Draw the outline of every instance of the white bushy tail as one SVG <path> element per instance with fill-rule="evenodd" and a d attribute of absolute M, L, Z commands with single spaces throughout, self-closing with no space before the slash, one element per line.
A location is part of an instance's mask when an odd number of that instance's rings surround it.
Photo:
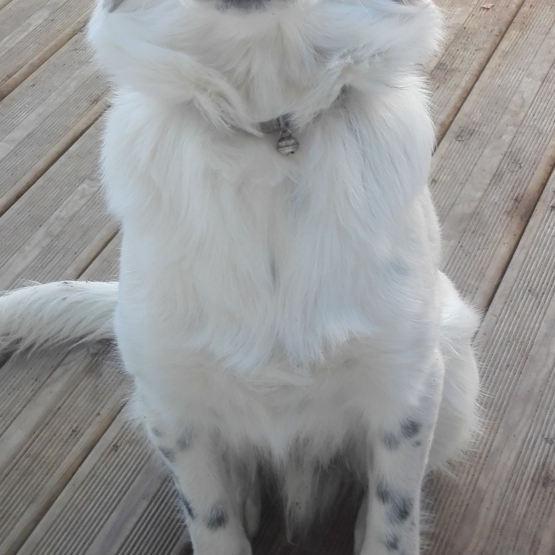
<path fill-rule="evenodd" d="M 0 297 L 0 351 L 8 348 L 23 349 L 58 345 L 65 342 L 94 341 L 114 338 L 113 322 L 118 296 L 118 282 L 91 282 L 65 281 L 25 287 L 3 293 Z"/>

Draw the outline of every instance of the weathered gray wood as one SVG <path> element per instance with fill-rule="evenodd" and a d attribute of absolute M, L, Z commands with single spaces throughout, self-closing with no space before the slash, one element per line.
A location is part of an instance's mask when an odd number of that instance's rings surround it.
<path fill-rule="evenodd" d="M 483 383 L 484 433 L 465 465 L 457 471 L 457 481 L 438 480 L 432 489 L 436 515 L 431 555 L 450 553 L 491 555 L 512 554 L 551 555 L 555 548 L 555 392 L 555 172 L 543 194 L 486 316 L 478 336 L 481 352 Z"/>
<path fill-rule="evenodd" d="M 478 0 L 463 1 L 459 0 L 438 0 L 437 4 L 444 10 L 446 23 L 446 45 L 432 62 L 430 74 L 433 95 L 434 119 L 436 123 L 438 137 L 441 139 L 468 95 L 514 18 L 523 4 L 525 0 L 496 0 L 493 7 L 489 10 L 482 7 L 489 2 Z"/>
<path fill-rule="evenodd" d="M 0 18 L 0 100 L 11 92 L 77 33 L 84 26 L 93 4 L 90 0 L 41 0 L 11 0 L 2 10 Z"/>
<path fill-rule="evenodd" d="M 97 172 L 97 157 L 99 133 L 101 126 L 99 121 L 88 131 L 21 199 L 0 218 L 0 289 L 10 288 L 24 280 L 45 281 L 55 279 L 69 279 L 81 273 L 116 232 L 116 227 L 106 212 L 101 188 Z"/>
<path fill-rule="evenodd" d="M 445 268 L 465 293 L 481 308 L 487 307 L 555 161 L 555 4 L 549 0 L 533 0 L 525 3 L 436 152 L 432 177 L 433 195 L 444 230 L 443 234 Z"/>
<path fill-rule="evenodd" d="M 77 351 L 66 357 L 67 348 L 28 359 L 24 356 L 11 360 L 1 368 L 0 379 L 0 552 L 7 555 L 16 552 L 120 410 L 128 388 L 122 376 L 97 356 L 93 359 L 87 352 Z M 115 234 L 115 227 L 105 213 L 96 172 L 96 154 L 99 123 L 95 125 L 0 220 L 0 282 L 2 287 L 14 286 L 22 277 L 46 281 L 58 278 L 77 278 Z M 105 273 L 95 275 L 99 279 L 110 279 L 117 270 L 116 259 L 112 256 L 112 264 L 97 262 L 94 267 Z M 92 265 L 89 275 L 94 276 Z"/>
<path fill-rule="evenodd" d="M 177 508 L 177 496 L 159 460 L 145 443 L 143 437 L 122 413 L 114 422 L 76 473 L 58 499 L 21 549 L 19 555 L 31 555 L 40 551 L 41 555 L 71 555 L 78 553 L 85 555 L 96 553 L 111 554 L 147 555 L 158 553 L 170 555 L 180 553 L 187 540 L 185 528 Z"/>
<path fill-rule="evenodd" d="M 82 34 L 78 34 L 50 58 L 30 77 L 0 103 L 0 176 L 0 214 L 4 212 L 35 183 L 54 162 L 64 153 L 101 114 L 107 106 L 105 95 L 108 87 L 91 62 L 91 54 L 85 45 Z M 97 155 L 96 147 L 89 155 L 93 160 Z"/>

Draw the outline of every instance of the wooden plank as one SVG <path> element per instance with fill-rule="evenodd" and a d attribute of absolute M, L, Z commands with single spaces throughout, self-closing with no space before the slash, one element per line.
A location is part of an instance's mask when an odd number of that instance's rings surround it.
<path fill-rule="evenodd" d="M 8 361 L 0 374 L 0 551 L 4 554 L 15 553 L 110 424 L 121 408 L 128 385 L 101 354 L 92 358 L 87 352 L 75 351 L 66 356 L 67 348 L 27 360 L 23 357 Z M 98 253 L 116 233 L 115 225 L 106 214 L 98 181 L 96 161 L 100 123 L 96 123 L 0 220 L 0 230 L 3 240 L 0 246 L 0 283 L 2 288 L 13 286 L 21 277 L 46 281 L 62 278 L 75 278 L 91 265 L 89 276 L 109 280 L 118 270 L 112 253 L 117 252 L 117 241 L 108 251 L 111 261 L 100 260 L 91 266 Z"/>
<path fill-rule="evenodd" d="M 54 501 L 120 411 L 130 384 L 117 369 L 117 364 L 110 352 L 91 355 L 87 350 L 79 349 L 68 353 L 66 347 L 28 360 L 25 355 L 12 359 L 3 367 L 0 376 L 0 551 L 5 555 L 15 553 Z M 113 241 L 107 250 L 84 277 L 92 279 L 107 279 L 117 273 L 117 241 Z"/>
<path fill-rule="evenodd" d="M 15 552 L 38 522 L 45 511 L 57 497 L 93 446 L 100 438 L 120 409 L 124 393 L 127 389 L 122 376 L 101 361 L 105 358 L 100 355 L 92 359 L 82 352 L 79 360 L 69 360 L 69 365 L 58 368 L 46 383 L 41 396 L 34 398 L 20 415 L 4 433 L 3 438 L 2 465 L 0 469 L 0 552 L 7 555 Z M 44 392 L 50 388 L 54 391 L 44 403 Z M 14 361 L 13 367 L 17 370 L 22 361 Z"/>
<path fill-rule="evenodd" d="M 117 280 L 119 267 L 119 258 L 122 238 L 119 232 L 97 256 L 81 276 L 81 279 L 91 279 L 89 280 L 100 279 L 103 281 L 110 281 Z"/>
<path fill-rule="evenodd" d="M 0 9 L 4 8 L 7 4 L 11 2 L 13 0 L 0 0 Z"/>
<path fill-rule="evenodd" d="M 474 0 L 464 3 L 459 0 L 438 0 L 437 4 L 445 11 L 447 43 L 440 56 L 431 62 L 430 77 L 433 96 L 434 118 L 437 128 L 437 136 L 441 139 L 470 92 L 525 0 L 496 0 L 493 7 L 488 10 L 483 8 L 484 0 Z"/>
<path fill-rule="evenodd" d="M 62 389 L 67 388 L 66 381 L 72 379 L 71 369 L 80 365 L 84 367 L 89 364 L 89 358 L 86 353 L 79 349 L 69 354 L 66 346 L 55 350 L 41 353 L 40 357 L 23 355 L 13 358 L 4 365 L 0 374 L 0 468 L 8 463 L 13 454 L 41 423 L 43 415 L 52 411 L 53 399 L 58 398 Z M 111 279 L 117 275 L 118 260 L 117 255 L 120 239 L 116 236 L 99 255 L 83 275 L 82 279 Z M 34 406 L 33 411 L 26 411 L 27 406 L 32 399 Z M 73 274 L 73 278 L 80 277 Z"/>
<path fill-rule="evenodd" d="M 41 555 L 71 555 L 75 553 L 113 555 L 149 555 L 153 553 L 174 554 L 182 553 L 189 540 L 178 505 L 178 497 L 170 479 L 160 461 L 147 444 L 143 435 L 128 422 L 126 416 L 120 415 L 77 472 L 66 488 L 20 550 L 19 555 L 35 554 L 40 548 Z"/>
<path fill-rule="evenodd" d="M 432 192 L 443 226 L 445 268 L 465 294 L 481 308 L 487 307 L 555 162 L 555 24 L 555 4 L 549 0 L 527 0 L 436 152 L 432 176 Z"/>
<path fill-rule="evenodd" d="M 470 460 L 457 475 L 457 481 L 439 480 L 432 489 L 435 499 L 436 521 L 432 555 L 447 553 L 493 555 L 512 553 L 551 555 L 555 549 L 555 402 L 555 344 L 552 339 L 555 325 L 555 178 L 555 172 L 541 198 L 482 325 L 479 334 L 485 395 L 483 401 L 485 421 L 485 433 L 470 456 Z"/>
<path fill-rule="evenodd" d="M 35 0 L 13 0 L 2 9 L 0 21 L 0 99 L 4 98 L 82 29 L 88 18 L 92 7 L 90 0 L 45 0 L 39 3 Z"/>
<path fill-rule="evenodd" d="M 15 286 L 20 279 L 46 281 L 54 279 L 70 279 L 80 274 L 90 263 L 115 234 L 116 226 L 106 213 L 100 184 L 97 173 L 97 154 L 101 121 L 83 135 L 58 163 L 53 166 L 17 203 L 0 218 L 0 234 L 2 241 L 0 248 L 0 290 Z"/>
<path fill-rule="evenodd" d="M 107 106 L 106 98 L 107 86 L 91 62 L 91 54 L 84 42 L 83 34 L 79 33 L 18 88 L 0 103 L 0 109 L 5 116 L 0 120 L 0 173 L 4 177 L 0 183 L 0 214 L 6 211 L 83 133 L 97 119 Z"/>

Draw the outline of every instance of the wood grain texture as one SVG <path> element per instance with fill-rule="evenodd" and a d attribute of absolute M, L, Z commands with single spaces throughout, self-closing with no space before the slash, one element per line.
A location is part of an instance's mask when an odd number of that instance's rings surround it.
<path fill-rule="evenodd" d="M 0 9 L 1 9 L 8 5 L 7 4 L 11 2 L 13 0 L 0 0 Z"/>
<path fill-rule="evenodd" d="M 106 93 L 108 88 L 91 61 L 91 54 L 84 43 L 83 33 L 79 34 L 72 39 L 11 94 L 0 103 L 0 109 L 3 115 L 0 121 L 0 174 L 4 177 L 0 182 L 0 214 L 6 211 L 83 133 L 97 119 L 107 106 Z"/>
<path fill-rule="evenodd" d="M 4 98 L 28 77 L 76 34 L 84 26 L 93 4 L 90 0 L 44 0 L 40 2 L 36 0 L 13 0 L 2 9 L 0 20 L 0 99 Z"/>
<path fill-rule="evenodd" d="M 555 4 L 549 0 L 534 0 L 526 2 L 436 152 L 432 176 L 432 192 L 444 230 L 443 235 L 445 268 L 465 294 L 481 308 L 487 307 L 555 162 L 555 24 Z"/>
<path fill-rule="evenodd" d="M 100 553 L 107 555 L 149 555 L 154 553 L 173 554 L 182 553 L 183 548 L 189 541 L 178 504 L 177 494 L 162 463 L 146 443 L 143 434 L 129 423 L 126 415 L 120 415 L 94 449 L 20 551 L 18 555 L 35 554 L 39 549 L 42 555 L 72 555 L 76 552 L 89 555 Z"/>
<path fill-rule="evenodd" d="M 59 479 L 58 489 L 52 490 L 52 477 L 47 474 L 38 476 L 32 472 L 14 475 L 11 479 L 20 483 L 19 500 L 20 506 L 32 506 L 26 493 L 29 484 L 38 479 L 48 491 L 41 490 L 35 511 L 20 514 L 0 496 L 0 500 L 19 520 L 20 535 L 8 537 L 1 548 L 10 553 L 27 537 L 26 542 L 18 553 L 50 553 L 72 555 L 76 552 L 109 555 L 148 555 L 155 553 L 178 555 L 190 543 L 177 503 L 177 493 L 162 464 L 156 461 L 143 436 L 126 423 L 128 417 L 120 415 L 85 460 L 82 451 L 71 454 L 80 467 L 73 477 L 68 471 L 62 475 L 69 481 L 64 485 Z M 3 370 L 4 375 L 19 376 L 16 383 L 6 387 L 0 381 L 0 391 L 11 391 L 4 397 L 12 403 L 0 413 L 0 454 L 0 469 L 26 448 L 26 442 L 36 442 L 37 430 L 47 413 L 60 411 L 61 391 L 65 392 L 64 404 L 71 400 L 72 412 L 65 415 L 73 424 L 87 411 L 74 403 L 77 391 L 67 392 L 67 382 L 81 381 L 91 355 L 79 348 L 64 359 L 65 349 L 38 358 L 11 360 Z M 120 411 L 130 384 L 124 381 L 114 394 L 90 398 L 90 403 L 105 403 L 107 417 L 77 432 L 83 444 L 90 450 L 111 418 Z M 98 279 L 107 280 L 116 278 L 121 238 L 118 234 L 105 248 L 82 275 L 82 279 Z M 98 361 L 98 387 L 106 392 L 106 386 L 123 377 L 114 371 L 118 363 L 102 356 Z M 54 466 L 64 465 L 67 441 L 52 453 Z M 39 381 L 30 392 L 21 386 Z M 37 524 L 38 520 L 46 511 L 44 518 Z"/>
<path fill-rule="evenodd" d="M 468 95 L 516 15 L 523 4 L 525 0 L 496 0 L 493 8 L 488 10 L 482 7 L 486 2 L 479 0 L 472 0 L 464 3 L 459 0 L 440 0 L 436 3 L 445 11 L 447 45 L 440 51 L 441 55 L 432 60 L 430 75 L 433 97 L 434 120 L 436 124 L 438 138 L 441 139 Z"/>
<path fill-rule="evenodd" d="M 26 406 L 24 411 L 3 434 L 2 466 L 0 470 L 0 552 L 7 555 L 15 552 L 39 521 L 45 511 L 58 496 L 84 458 L 98 441 L 121 407 L 121 403 L 126 387 L 122 376 L 106 365 L 101 365 L 102 355 L 91 359 L 81 352 L 80 360 L 70 360 L 71 366 L 59 367 L 47 381 L 40 397 L 33 398 Z M 22 362 L 14 361 L 15 370 L 21 369 Z M 44 391 L 49 389 L 55 390 L 45 399 Z"/>
<path fill-rule="evenodd" d="M 482 371 L 485 397 L 482 402 L 485 420 L 485 432 L 463 469 L 458 472 L 456 482 L 438 481 L 432 489 L 437 516 L 431 555 L 450 553 L 469 555 L 479 553 L 483 555 L 518 554 L 551 555 L 555 550 L 555 389 L 555 343 L 552 338 L 555 324 L 555 179 L 554 173 L 541 198 L 482 325 L 478 336 L 481 347 Z"/>
<path fill-rule="evenodd" d="M 116 227 L 106 212 L 101 187 L 97 173 L 98 144 L 101 122 L 98 122 L 69 149 L 61 160 L 52 166 L 20 200 L 0 218 L 0 289 L 10 288 L 22 280 L 48 281 L 54 279 L 70 279 L 77 276 L 87 267 L 116 232 Z"/>

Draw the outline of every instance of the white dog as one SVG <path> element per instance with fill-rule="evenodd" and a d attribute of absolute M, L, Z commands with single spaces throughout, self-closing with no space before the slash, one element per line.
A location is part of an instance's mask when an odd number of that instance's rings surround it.
<path fill-rule="evenodd" d="M 338 489 L 337 467 L 345 467 L 366 489 L 355 532 L 356 551 L 365 555 L 419 554 L 419 514 L 421 483 L 426 472 L 456 455 L 466 445 L 475 426 L 478 374 L 470 341 L 479 321 L 441 271 L 438 225 L 427 186 L 434 136 L 421 69 L 438 41 L 440 18 L 431 0 L 101 0 L 89 25 L 89 40 L 117 92 L 108 119 L 103 148 L 103 172 L 109 206 L 123 227 L 120 284 L 65 282 L 21 289 L 0 298 L 0 331 L 6 343 L 19 341 L 21 347 L 84 338 L 115 337 L 125 366 L 135 382 L 134 410 L 173 472 L 181 492 L 196 555 L 247 555 L 259 522 L 259 480 L 262 468 L 272 470 L 280 486 L 289 525 L 306 524 Z"/>

